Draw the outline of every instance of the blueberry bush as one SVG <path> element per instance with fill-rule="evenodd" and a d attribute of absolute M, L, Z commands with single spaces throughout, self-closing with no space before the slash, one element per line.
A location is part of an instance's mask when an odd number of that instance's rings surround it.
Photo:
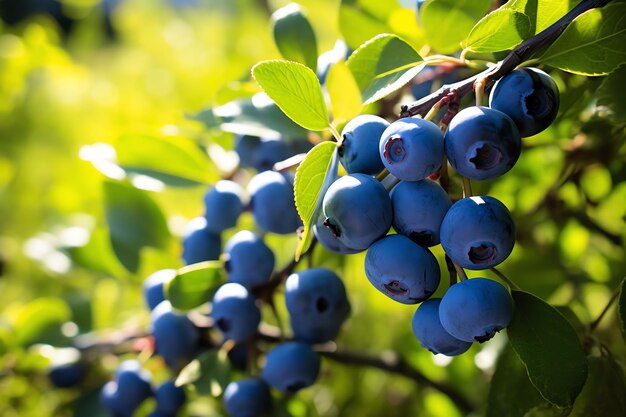
<path fill-rule="evenodd" d="M 0 2 L 0 213 L 0 416 L 174 417 L 353 416 L 617 417 L 626 415 L 626 248 L 626 105 L 626 4 L 620 0 L 401 0 L 232 0 L 33 0 Z"/>

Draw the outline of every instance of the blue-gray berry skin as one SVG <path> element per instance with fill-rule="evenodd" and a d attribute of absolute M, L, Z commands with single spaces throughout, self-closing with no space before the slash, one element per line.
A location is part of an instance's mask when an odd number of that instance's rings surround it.
<path fill-rule="evenodd" d="M 292 329 L 296 339 L 311 343 L 320 343 L 335 339 L 343 323 L 350 314 L 350 305 L 343 282 L 332 270 L 325 268 L 311 268 L 290 275 L 285 284 L 285 300 L 290 319 Z"/>
<path fill-rule="evenodd" d="M 452 120 L 446 132 L 444 142 L 446 156 L 456 171 L 465 177 L 476 180 L 484 180 L 497 177 L 509 171 L 515 164 L 520 156 L 521 148 L 521 136 L 513 120 L 501 111 L 480 106 L 473 106 L 462 110 Z"/>
<path fill-rule="evenodd" d="M 48 371 L 49 378 L 53 385 L 58 388 L 69 388 L 77 386 L 84 380 L 87 371 L 86 364 L 79 360 L 66 363 L 52 365 Z"/>
<path fill-rule="evenodd" d="M 509 210 L 498 200 L 489 196 L 474 196 L 462 199 L 453 204 L 446 214 L 442 223 L 440 231 L 441 244 L 450 259 L 464 268 L 475 270 L 488 269 L 501 263 L 510 255 L 515 243 L 515 225 Z"/>
<path fill-rule="evenodd" d="M 373 244 L 368 250 L 365 259 L 365 272 L 368 279 L 378 290 L 393 300 L 405 304 L 415 304 L 423 301 L 430 297 L 437 289 L 440 279 L 440 269 L 435 258 L 429 250 L 418 245 L 403 235 L 389 235 Z"/>
<path fill-rule="evenodd" d="M 225 264 L 229 282 L 235 282 L 241 284 L 249 289 L 253 288 L 268 281 L 274 268 L 275 262 L 275 257 L 272 251 L 263 241 L 259 236 L 250 231 L 243 230 L 238 232 L 229 239 L 225 246 L 224 252 Z"/>
<path fill-rule="evenodd" d="M 170 368 L 176 369 L 190 361 L 196 353 L 196 349 L 198 344 L 199 334 L 198 330 L 187 316 L 174 310 L 169 301 L 163 301 L 151 312 L 151 332 L 154 338 L 156 349 L 156 353 L 162 357 Z"/>
<path fill-rule="evenodd" d="M 207 227 L 206 219 L 203 217 L 198 217 L 189 222 L 183 241 L 183 250 L 182 257 L 185 264 L 187 265 L 210 260 L 218 260 L 221 253 L 221 236 L 210 231 Z"/>
<path fill-rule="evenodd" d="M 360 251 L 367 249 L 372 243 L 386 234 L 391 226 L 392 218 L 392 209 L 390 197 L 383 185 L 371 176 L 363 174 L 351 174 L 337 179 L 328 189 L 323 199 L 323 213 L 326 218 L 323 222 L 343 244 L 349 248 Z"/>
<path fill-rule="evenodd" d="M 168 282 L 176 276 L 176 270 L 172 269 L 164 269 L 155 272 L 146 278 L 143 283 L 143 292 L 145 301 L 150 310 L 152 310 L 165 299 L 164 288 L 164 284 Z"/>
<path fill-rule="evenodd" d="M 156 412 L 162 413 L 164 415 L 168 415 L 175 416 L 185 403 L 186 399 L 186 394 L 183 387 L 177 387 L 174 381 L 170 380 L 165 382 L 158 387 L 155 392 L 155 398 L 157 403 Z"/>
<path fill-rule="evenodd" d="M 313 384 L 317 378 L 319 374 L 321 363 L 319 355 L 313 351 L 310 345 L 302 342 L 287 342 L 277 346 L 267 354 L 266 362 L 262 373 L 262 377 L 271 387 L 276 389 L 285 393 L 294 393 Z"/>
<path fill-rule="evenodd" d="M 248 342 L 241 342 L 236 344 L 228 351 L 227 356 L 232 368 L 241 371 L 245 371 L 248 369 L 249 351 Z"/>
<path fill-rule="evenodd" d="M 244 190 L 238 183 L 228 180 L 220 180 L 204 194 L 205 217 L 207 221 L 206 229 L 215 234 L 219 234 L 225 230 L 236 226 L 237 221 L 244 209 Z"/>
<path fill-rule="evenodd" d="M 352 254 L 359 253 L 360 250 L 353 249 L 345 245 L 333 232 L 330 228 L 324 225 L 325 218 L 322 214 L 313 226 L 313 232 L 319 244 L 320 244 L 326 249 L 331 252 L 341 254 Z"/>
<path fill-rule="evenodd" d="M 382 171 L 384 167 L 378 152 L 378 145 L 382 134 L 389 124 L 385 119 L 375 115 L 359 115 L 346 124 L 341 133 L 341 141 L 337 149 L 340 161 L 348 173 L 359 173 L 375 175 Z"/>
<path fill-rule="evenodd" d="M 258 226 L 265 231 L 280 234 L 287 234 L 294 233 L 301 224 L 298 214 L 295 207 L 292 178 L 280 173 L 273 171 L 265 171 L 254 176 L 250 181 L 248 185 L 248 191 L 250 195 L 252 214 Z"/>
<path fill-rule="evenodd" d="M 287 143 L 283 139 L 269 138 L 261 138 L 258 147 L 256 148 L 252 158 L 252 166 L 260 172 L 271 170 L 276 163 L 284 160 L 291 156 L 291 152 Z"/>
<path fill-rule="evenodd" d="M 392 123 L 383 133 L 379 142 L 379 155 L 385 167 L 397 178 L 404 181 L 417 181 L 425 178 L 434 173 L 440 168 L 444 153 L 443 146 L 443 136 L 439 127 L 435 124 L 424 119 L 411 117 L 400 119 Z"/>
<path fill-rule="evenodd" d="M 397 233 L 407 236 L 415 242 L 426 247 L 434 246 L 440 243 L 439 235 L 441 223 L 452 203 L 447 194 L 440 185 L 428 178 L 420 181 L 412 182 L 402 181 L 393 188 L 390 194 L 393 208 L 393 226 Z"/>
<path fill-rule="evenodd" d="M 412 323 L 413 333 L 423 346 L 435 354 L 442 354 L 448 356 L 456 356 L 462 354 L 470 348 L 473 343 L 460 340 L 449 334 L 442 326 L 439 316 L 440 298 L 431 298 L 420 305 L 413 316 Z"/>
<path fill-rule="evenodd" d="M 270 407 L 271 401 L 270 391 L 268 386 L 262 379 L 253 377 L 230 382 L 225 390 L 223 398 L 226 409 L 230 417 L 257 417 L 262 415 Z"/>
<path fill-rule="evenodd" d="M 253 167 L 254 155 L 259 145 L 261 140 L 259 137 L 247 135 L 237 135 L 235 138 L 234 149 L 239 157 L 239 166 L 243 168 L 248 168 Z"/>
<path fill-rule="evenodd" d="M 558 87 L 552 78 L 544 72 L 535 68 L 520 68 L 511 72 L 498 81 L 491 90 L 489 102 L 491 107 L 507 114 L 514 121 L 523 137 L 532 136 L 544 130 L 553 122 L 557 115 L 560 101 Z"/>
<path fill-rule="evenodd" d="M 143 401 L 153 395 L 151 384 L 151 374 L 141 368 L 141 366 L 137 360 L 129 360 L 121 363 L 117 369 L 114 381 L 110 381 L 104 385 L 100 393 L 101 404 L 114 416 L 130 417 Z"/>
<path fill-rule="evenodd" d="M 237 342 L 242 342 L 247 340 L 255 334 L 261 318 L 260 312 L 252 296 L 245 287 L 237 283 L 225 283 L 218 289 L 213 298 L 211 316 L 217 329 L 221 331 L 225 339 Z"/>
<path fill-rule="evenodd" d="M 513 312 L 513 301 L 507 289 L 501 284 L 495 281 L 484 278 L 474 278 L 457 283 L 450 287 L 442 299 L 439 309 L 441 324 L 447 332 L 458 339 L 470 342 L 477 341 L 482 343 L 492 338 L 495 333 L 508 326 L 511 320 Z"/>

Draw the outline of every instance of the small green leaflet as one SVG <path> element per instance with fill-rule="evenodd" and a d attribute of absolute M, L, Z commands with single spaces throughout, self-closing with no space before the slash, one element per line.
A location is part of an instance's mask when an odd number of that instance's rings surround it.
<path fill-rule="evenodd" d="M 625 277 L 620 286 L 620 292 L 618 300 L 618 314 L 620 325 L 621 330 L 624 338 L 626 341 L 626 279 Z"/>
<path fill-rule="evenodd" d="M 171 303 L 174 308 L 181 310 L 190 310 L 210 301 L 217 288 L 225 281 L 223 274 L 223 264 L 219 261 L 207 261 L 186 266 L 178 270 L 176 276 L 171 280 L 166 283 L 164 289 L 166 297 Z"/>
<path fill-rule="evenodd" d="M 202 395 L 209 395 L 215 397 L 220 396 L 231 380 L 231 369 L 226 350 L 220 350 L 212 349 L 200 355 L 201 356 L 191 362 L 181 370 L 175 382 L 176 386 L 181 386 L 189 384 L 193 384 L 197 392 Z"/>
<path fill-rule="evenodd" d="M 463 44 L 463 47 L 475 52 L 494 52 L 507 50 L 516 46 L 531 35 L 531 26 L 530 19 L 523 13 L 511 9 L 501 8 L 489 14 L 479 21 L 474 27 Z"/>
<path fill-rule="evenodd" d="M 350 57 L 347 62 L 347 66 L 351 71 L 360 89 L 364 105 L 372 103 L 386 96 L 402 87 L 418 74 L 424 66 L 422 57 L 407 43 L 396 35 L 388 34 L 381 34 L 371 39 L 359 47 Z"/>
<path fill-rule="evenodd" d="M 531 24 L 531 36 L 542 31 L 563 16 L 579 2 L 578 0 L 511 0 L 502 7 L 507 8 L 523 13 L 528 16 Z"/>
<path fill-rule="evenodd" d="M 317 145 L 307 153 L 306 157 L 299 166 L 296 172 L 294 184 L 294 191 L 296 208 L 304 224 L 304 232 L 295 255 L 295 259 L 299 260 L 300 256 L 307 250 L 310 245 L 311 239 L 311 230 L 323 195 L 325 191 L 325 186 L 328 181 L 327 178 L 334 179 L 335 174 L 331 168 L 335 166 L 334 170 L 336 173 L 336 161 L 333 165 L 333 160 L 337 160 L 336 153 L 336 143 L 332 142 L 324 142 Z"/>
<path fill-rule="evenodd" d="M 626 3 L 614 3 L 599 9 L 592 9 L 577 17 L 566 29 L 563 33 L 543 54 L 539 59 L 543 63 L 573 73 L 591 76 L 608 74 L 626 61 Z"/>
<path fill-rule="evenodd" d="M 389 17 L 394 8 L 399 8 L 398 3 L 391 1 L 369 0 L 342 0 L 339 10 L 339 27 L 342 35 L 346 42 L 351 48 L 356 49 L 360 45 L 378 34 L 390 32 L 388 23 Z"/>
<path fill-rule="evenodd" d="M 491 0 L 430 0 L 423 5 L 420 15 L 421 22 L 424 29 L 430 46 L 434 48 L 437 52 L 446 54 L 454 52 L 460 49 L 461 43 L 465 37 L 472 29 L 475 25 L 490 9 L 492 2 Z"/>
<path fill-rule="evenodd" d="M 304 14 L 301 7 L 295 3 L 291 3 L 274 12 L 272 16 L 274 41 L 277 47 L 285 59 L 306 65 L 314 71 L 317 66 L 317 58 L 318 54 L 316 37 L 310 22 Z"/>
<path fill-rule="evenodd" d="M 336 124 L 338 120 L 344 121 L 348 121 L 360 114 L 362 108 L 361 101 L 361 94 L 358 86 L 351 72 L 343 61 L 339 61 L 331 66 L 327 77 L 326 84 L 329 95 L 332 108 L 332 113 Z"/>
<path fill-rule="evenodd" d="M 587 378 L 588 368 L 585 353 L 574 329 L 564 316 L 551 306 L 539 298 L 529 293 L 521 291 L 511 291 L 515 304 L 515 310 L 513 319 L 507 328 L 510 343 L 526 367 L 530 380 L 544 398 L 555 405 L 562 407 L 571 407 L 584 385 Z"/>
<path fill-rule="evenodd" d="M 302 64 L 290 61 L 276 60 L 259 62 L 252 69 L 252 74 L 255 79 L 271 99 L 275 101 L 282 111 L 296 123 L 307 129 L 317 131 L 325 130 L 330 125 L 328 113 L 319 81 L 315 73 L 309 68 Z"/>

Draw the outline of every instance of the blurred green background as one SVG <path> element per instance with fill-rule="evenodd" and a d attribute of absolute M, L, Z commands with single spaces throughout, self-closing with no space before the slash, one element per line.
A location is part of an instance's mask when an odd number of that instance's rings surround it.
<path fill-rule="evenodd" d="M 250 67 L 262 59 L 281 58 L 272 39 L 270 15 L 288 1 L 233 0 L 13 1 L 0 1 L 3 19 L 0 23 L 0 411 L 2 417 L 61 416 L 97 416 L 97 391 L 117 362 L 111 354 L 99 356 L 85 385 L 70 391 L 53 390 L 45 375 L 47 356 L 39 343 L 69 346 L 74 336 L 118 329 L 145 329 L 149 318 L 141 297 L 141 280 L 157 269 L 180 266 L 180 236 L 187 220 L 202 214 L 202 196 L 211 182 L 225 175 L 234 135 L 204 126 L 187 116 L 260 91 L 249 79 Z M 556 305 L 568 305 L 584 325 L 597 317 L 626 272 L 623 242 L 626 235 L 626 156 L 623 115 L 616 117 L 598 105 L 593 94 L 603 80 L 553 73 L 562 92 L 562 110 L 554 126 L 528 141 L 518 165 L 504 178 L 475 185 L 475 192 L 489 193 L 508 205 L 518 223 L 518 245 L 501 269 L 521 287 Z M 507 341 L 504 335 L 453 360 L 437 357 L 421 348 L 411 333 L 410 320 L 415 309 L 392 302 L 369 286 L 363 273 L 363 254 L 340 258 L 317 248 L 313 263 L 337 268 L 347 285 L 354 312 L 337 343 L 344 348 L 376 354 L 397 351 L 430 378 L 460 389 L 482 412 L 497 354 Z M 386 372 L 325 361 L 319 383 L 287 402 L 293 416 L 418 416 L 451 417 L 462 415 L 449 398 L 439 392 Z M 106 197 L 103 184 L 125 174 L 112 158 L 147 161 L 151 157 L 155 167 L 167 164 L 167 143 L 173 143 L 195 162 L 189 172 L 206 183 L 172 188 L 139 176 L 133 176 L 139 202 L 156 201 L 157 211 L 145 219 L 165 222 L 140 254 L 137 272 L 128 272 L 112 252 L 105 212 Z M 338 24 L 339 0 L 301 0 L 317 35 L 319 52 L 331 49 L 340 35 Z M 613 313 L 602 322 L 596 336 L 623 360 L 626 352 Z M 183 415 L 223 415 L 219 399 L 195 398 Z M 296 237 L 267 236 L 282 266 L 289 262 L 295 248 Z M 159 381 L 168 378 L 168 372 L 158 360 L 147 360 L 146 365 Z M 414 9 L 401 9 L 396 32 L 407 32 L 406 17 L 414 18 Z M 249 213 L 240 220 L 240 227 L 254 227 Z M 153 140 L 158 144 L 151 151 L 141 147 Z M 441 248 L 434 249 L 445 272 Z M 60 18 L 34 10 L 43 7 Z M 419 43 L 418 32 L 410 42 Z M 149 405 L 139 411 L 146 416 Z"/>

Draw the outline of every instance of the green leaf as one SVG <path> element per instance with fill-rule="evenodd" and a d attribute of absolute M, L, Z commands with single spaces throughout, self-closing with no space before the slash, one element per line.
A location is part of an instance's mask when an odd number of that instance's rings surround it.
<path fill-rule="evenodd" d="M 589 376 L 585 385 L 582 391 L 578 397 L 571 412 L 570 417 L 593 417 L 626 416 L 626 383 L 621 365 L 615 361 L 612 357 L 589 357 Z"/>
<path fill-rule="evenodd" d="M 229 361 L 225 350 L 221 350 L 211 349 L 201 355 L 196 359 L 191 362 L 180 371 L 175 383 L 178 387 L 192 383 L 200 395 L 210 395 L 214 397 L 220 396 L 223 392 L 226 386 L 230 383 L 231 377 L 231 370 Z"/>
<path fill-rule="evenodd" d="M 166 283 L 164 289 L 166 297 L 171 303 L 174 308 L 181 310 L 190 310 L 210 301 L 218 287 L 224 282 L 223 269 L 223 264 L 219 261 L 207 261 L 186 266 L 178 270 L 176 276 L 171 280 Z"/>
<path fill-rule="evenodd" d="M 219 178 L 211 168 L 210 161 L 194 142 L 188 139 L 179 137 L 156 137 L 145 135 L 128 134 L 119 138 L 115 147 L 119 165 L 128 172 L 133 172 L 147 175 L 160 180 L 169 185 L 176 186 L 186 182 L 194 185 L 200 183 L 215 183 Z"/>
<path fill-rule="evenodd" d="M 441 53 L 451 53 L 460 49 L 461 43 L 479 20 L 490 10 L 492 0 L 430 0 L 423 5 L 420 14 L 421 23 L 425 30 L 429 45 Z"/>
<path fill-rule="evenodd" d="M 109 235 L 114 252 L 125 268 L 132 272 L 136 272 L 139 266 L 140 250 L 146 246 L 160 248 L 165 246 L 170 236 L 164 214 L 147 192 L 137 189 L 126 183 L 111 181 L 103 181 L 105 204 L 105 211 L 106 219 L 109 229 Z"/>
<path fill-rule="evenodd" d="M 585 354 L 574 328 L 556 309 L 534 295 L 521 291 L 513 291 L 512 295 L 515 303 L 515 311 L 513 319 L 507 329 L 510 342 L 527 369 L 530 380 L 546 400 L 561 407 L 567 407 L 571 406 L 585 383 L 588 370 Z"/>
<path fill-rule="evenodd" d="M 285 59 L 306 65 L 314 71 L 317 69 L 317 58 L 318 54 L 316 37 L 310 22 L 304 14 L 301 7 L 295 3 L 291 3 L 274 12 L 272 16 L 274 41 L 279 51 Z"/>
<path fill-rule="evenodd" d="M 503 7 L 523 13 L 528 16 L 531 27 L 530 36 L 542 31 L 563 16 L 577 4 L 578 0 L 513 0 L 506 3 Z"/>
<path fill-rule="evenodd" d="M 463 47 L 476 52 L 496 52 L 510 49 L 514 47 L 531 35 L 531 26 L 529 18 L 524 14 L 511 9 L 501 8 L 489 14 L 479 21 L 471 31 L 468 37 L 464 42 Z"/>
<path fill-rule="evenodd" d="M 346 42 L 351 48 L 355 49 L 368 40 L 381 33 L 387 33 L 391 32 L 388 24 L 389 18 L 393 10 L 397 6 L 396 2 L 375 0 L 342 0 L 339 12 L 339 27 L 342 35 Z"/>
<path fill-rule="evenodd" d="M 600 106 L 606 106 L 610 112 L 610 116 L 618 122 L 622 123 L 626 123 L 626 100 L 624 100 L 623 86 L 626 85 L 626 65 L 622 65 L 606 77 L 597 91 L 597 104 Z"/>
<path fill-rule="evenodd" d="M 529 380 L 526 369 L 513 349 L 508 344 L 502 352 L 499 357 L 496 364 L 496 369 L 489 386 L 490 386 L 487 405 L 486 417 L 522 417 L 533 407 L 540 404 L 546 404 L 546 402 Z"/>
<path fill-rule="evenodd" d="M 335 142 L 322 142 L 309 151 L 304 159 L 296 171 L 294 183 L 294 197 L 297 210 L 303 222 L 304 228 L 304 233 L 295 254 L 295 259 L 299 260 L 300 256 L 308 249 L 311 239 L 311 230 L 316 213 L 323 197 L 324 186 L 328 176 L 333 177 L 331 168 L 333 159 L 337 159 L 335 155 L 337 147 Z"/>
<path fill-rule="evenodd" d="M 400 88 L 407 83 L 419 73 L 424 66 L 422 57 L 408 44 L 397 36 L 389 34 L 381 34 L 371 39 L 359 47 L 350 57 L 347 62 L 347 66 L 352 72 L 361 92 L 363 104 L 370 104 L 386 96 Z"/>
<path fill-rule="evenodd" d="M 543 54 L 539 59 L 543 63 L 573 73 L 592 76 L 608 74 L 626 61 L 626 3 L 617 3 L 608 5 L 600 9 L 592 9 L 579 16 L 567 27 L 563 33 Z"/>
<path fill-rule="evenodd" d="M 626 341 L 626 277 L 622 282 L 620 288 L 620 292 L 618 302 L 618 314 L 620 326 L 624 338 Z"/>
<path fill-rule="evenodd" d="M 25 346 L 37 343 L 47 343 L 60 345 L 68 340 L 62 334 L 61 328 L 63 324 L 71 319 L 71 311 L 66 303 L 62 300 L 58 298 L 39 298 L 21 308 L 15 320 L 15 337 L 18 343 Z"/>
<path fill-rule="evenodd" d="M 307 129 L 317 131 L 323 130 L 329 127 L 328 113 L 319 81 L 315 73 L 309 68 L 301 64 L 289 61 L 274 60 L 272 61 L 264 61 L 255 65 L 252 69 L 253 76 L 269 97 L 273 99 L 283 112 L 296 123 Z"/>
<path fill-rule="evenodd" d="M 360 114 L 362 108 L 361 101 L 361 93 L 353 75 L 344 62 L 340 61 L 331 66 L 326 81 L 326 85 L 330 98 L 332 108 L 332 112 L 335 122 L 339 120 L 349 120 Z"/>

